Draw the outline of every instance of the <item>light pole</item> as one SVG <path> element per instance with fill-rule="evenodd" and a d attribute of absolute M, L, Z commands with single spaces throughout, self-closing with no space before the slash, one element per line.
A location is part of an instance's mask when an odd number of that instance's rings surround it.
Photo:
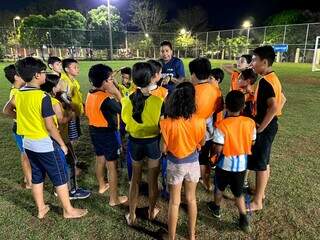
<path fill-rule="evenodd" d="M 21 20 L 20 16 L 15 16 L 13 19 L 14 34 L 15 41 L 16 39 L 17 41 L 17 36 L 16 25 L 16 21 L 17 21 Z M 15 46 L 15 56 L 18 56 L 18 47 L 16 43 Z"/>
<path fill-rule="evenodd" d="M 242 27 L 245 29 L 247 29 L 247 54 L 249 51 L 249 46 L 248 48 L 249 44 L 250 30 L 250 29 L 252 26 L 252 24 L 250 20 L 247 20 L 243 22 Z"/>
<path fill-rule="evenodd" d="M 112 33 L 111 22 L 110 7 L 110 0 L 107 0 L 108 6 L 108 21 L 109 33 L 109 37 L 110 53 L 110 60 L 113 60 L 113 48 Z"/>

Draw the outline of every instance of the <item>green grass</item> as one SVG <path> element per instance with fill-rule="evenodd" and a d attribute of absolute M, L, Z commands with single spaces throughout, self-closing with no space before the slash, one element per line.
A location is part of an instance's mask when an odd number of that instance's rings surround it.
<path fill-rule="evenodd" d="M 198 239 L 319 239 L 320 215 L 320 189 L 319 142 L 320 128 L 318 123 L 319 119 L 320 73 L 311 73 L 311 65 L 305 64 L 275 64 L 274 69 L 278 74 L 283 86 L 288 101 L 280 121 L 279 131 L 273 146 L 271 165 L 272 172 L 267 191 L 267 198 L 263 211 L 252 215 L 253 232 L 247 236 L 237 229 L 237 212 L 231 201 L 224 201 L 223 208 L 223 215 L 220 221 L 214 220 L 207 210 L 205 202 L 210 200 L 212 196 L 204 191 L 200 185 L 198 189 L 198 212 L 197 231 Z M 54 206 L 47 218 L 41 221 L 35 217 L 36 211 L 30 191 L 21 189 L 20 185 L 22 177 L 18 151 L 12 138 L 11 129 L 12 121 L 1 114 L 0 119 L 0 130 L 1 134 L 0 147 L 1 152 L 0 169 L 0 239 L 153 239 L 166 221 L 168 204 L 160 199 L 159 204 L 161 211 L 158 219 L 160 223 L 151 223 L 145 220 L 139 220 L 139 228 L 135 229 L 126 226 L 124 218 L 127 207 L 120 207 L 112 208 L 108 206 L 108 196 L 97 196 L 97 186 L 93 171 L 94 163 L 94 158 L 85 120 L 82 126 L 84 134 L 76 148 L 79 159 L 87 163 L 90 168 L 81 176 L 80 185 L 93 190 L 93 197 L 80 201 L 74 201 L 75 206 L 89 208 L 89 214 L 86 218 L 73 221 L 64 220 L 56 198 L 52 194 L 52 184 L 47 184 L 45 194 L 46 201 Z M 0 68 L 0 102 L 1 108 L 8 99 L 9 85 L 3 76 L 2 69 L 6 64 L 1 63 Z M 88 68 L 96 62 L 82 62 L 80 80 L 83 93 L 87 92 L 89 88 L 89 83 L 87 78 Z M 179 236 L 178 239 L 183 239 L 187 234 L 186 212 L 181 209 L 177 232 Z M 120 177 L 120 191 L 123 195 L 128 193 L 128 186 L 125 169 Z M 106 63 L 114 69 L 124 66 L 131 66 L 135 61 L 115 61 Z M 227 76 L 222 86 L 225 93 L 228 89 L 229 79 Z M 213 61 L 213 66 L 218 67 L 223 62 L 219 61 Z M 185 60 L 186 69 L 189 60 Z M 142 207 L 147 205 L 143 200 Z"/>

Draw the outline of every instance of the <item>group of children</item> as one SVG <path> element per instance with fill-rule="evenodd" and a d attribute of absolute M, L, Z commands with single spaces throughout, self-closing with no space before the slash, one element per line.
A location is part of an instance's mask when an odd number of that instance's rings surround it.
<path fill-rule="evenodd" d="M 150 220 L 154 220 L 160 211 L 156 206 L 159 193 L 158 178 L 161 167 L 169 190 L 168 229 L 169 239 L 175 239 L 182 188 L 188 207 L 188 223 L 189 239 L 195 239 L 197 212 L 196 187 L 200 179 L 207 190 L 211 191 L 214 183 L 214 200 L 208 203 L 208 207 L 213 216 L 220 218 L 220 206 L 224 190 L 229 186 L 235 198 L 235 203 L 239 211 L 239 227 L 247 233 L 250 229 L 247 211 L 262 210 L 262 201 L 270 172 L 269 163 L 271 145 L 277 131 L 277 120 L 285 101 L 280 82 L 272 70 L 275 54 L 272 46 L 264 46 L 253 50 L 253 56 L 244 55 L 239 59 L 237 67 L 224 65 L 223 69 L 232 76 L 231 89 L 223 101 L 222 91 L 219 86 L 225 76 L 221 68 L 212 69 L 209 59 L 200 57 L 193 60 L 189 63 L 190 79 L 176 85 L 173 91 L 168 94 L 168 90 L 161 84 L 161 63 L 155 60 L 135 63 L 132 68 L 126 67 L 114 72 L 108 65 L 96 64 L 89 69 L 88 77 L 92 86 L 83 105 L 79 82 L 75 79 L 79 73 L 79 66 L 76 60 L 70 59 L 61 60 L 55 57 L 49 59 L 48 64 L 53 73 L 47 73 L 45 64 L 40 60 L 29 57 L 19 61 L 5 70 L 7 77 L 14 86 L 3 112 L 15 119 L 15 135 L 21 154 L 23 170 L 25 175 L 26 187 L 31 188 L 38 210 L 38 217 L 43 218 L 49 210 L 43 199 L 43 184 L 46 173 L 56 188 L 56 192 L 63 206 L 65 218 L 77 218 L 85 215 L 88 210 L 72 208 L 69 198 L 69 190 L 75 189 L 80 197 L 91 193 L 78 187 L 70 187 L 70 164 L 76 177 L 76 157 L 72 147 L 75 141 L 80 135 L 80 118 L 83 113 L 88 119 L 90 137 L 96 157 L 96 174 L 100 193 L 110 190 L 109 206 L 115 206 L 129 201 L 129 213 L 125 215 L 128 225 L 136 224 L 136 213 L 144 159 L 147 159 L 149 207 L 148 216 Z M 118 190 L 117 162 L 123 142 L 126 142 L 128 176 L 130 183 L 129 196 L 119 196 Z M 246 206 L 243 195 L 248 169 L 257 172 L 254 201 Z M 215 166 L 215 175 L 213 184 L 210 178 L 211 167 Z M 119 71 L 122 79 L 119 83 L 115 78 Z M 105 166 L 108 171 L 108 184 L 105 180 Z M 259 73 L 262 78 L 255 84 Z"/>

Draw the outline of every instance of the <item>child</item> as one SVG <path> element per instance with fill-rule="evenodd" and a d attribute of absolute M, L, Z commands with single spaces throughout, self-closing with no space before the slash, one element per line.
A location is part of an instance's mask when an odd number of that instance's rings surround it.
<path fill-rule="evenodd" d="M 222 69 L 218 68 L 213 68 L 215 69 L 211 69 L 209 80 L 218 90 L 219 92 L 219 97 L 218 104 L 222 105 L 215 108 L 223 109 L 221 111 L 215 114 L 213 118 L 214 120 L 214 122 L 218 122 L 222 120 L 224 116 L 223 107 L 223 98 L 222 91 L 219 85 L 221 84 L 224 78 L 224 73 Z"/>
<path fill-rule="evenodd" d="M 151 83 L 149 87 L 150 94 L 156 96 L 160 97 L 163 100 L 167 97 L 168 93 L 168 89 L 165 88 L 157 85 L 161 78 L 162 66 L 162 65 L 159 61 L 153 60 L 148 60 L 147 62 L 151 64 L 151 65 L 154 69 L 154 74 L 151 80 Z"/>
<path fill-rule="evenodd" d="M 121 112 L 121 104 L 115 100 L 114 97 L 119 101 L 121 100 L 121 94 L 113 83 L 112 72 L 111 68 L 102 64 L 97 64 L 90 68 L 88 76 L 93 87 L 88 93 L 85 106 L 85 111 L 89 121 L 89 129 L 91 140 L 95 150 L 96 158 L 96 174 L 99 185 L 99 193 L 103 193 L 106 189 L 106 184 L 104 180 L 105 165 L 107 167 L 110 187 L 110 195 L 109 206 L 115 206 L 127 202 L 128 198 L 125 196 L 118 196 L 118 189 L 117 160 L 119 156 L 119 145 L 116 134 L 118 130 L 118 116 Z"/>
<path fill-rule="evenodd" d="M 160 134 L 159 123 L 163 101 L 158 97 L 150 95 L 149 90 L 151 79 L 154 74 L 152 66 L 148 63 L 143 62 L 135 63 L 132 71 L 133 81 L 137 87 L 136 91 L 128 97 L 122 99 L 122 110 L 121 115 L 123 120 L 126 125 L 126 130 L 129 134 L 129 143 L 128 150 L 132 159 L 133 172 L 129 192 L 129 206 L 130 212 L 125 215 L 128 225 L 134 224 L 136 220 L 136 209 L 139 191 L 139 184 L 141 180 L 142 170 L 142 161 L 146 156 L 148 159 L 148 176 L 149 208 L 148 215 L 150 220 L 154 220 L 159 211 L 156 207 L 158 191 L 159 160 L 161 156 L 160 146 L 159 148 Z"/>
<path fill-rule="evenodd" d="M 195 99 L 195 89 L 191 82 L 185 82 L 179 84 L 167 100 L 165 107 L 166 118 L 160 121 L 160 125 L 163 142 L 163 151 L 167 156 L 168 161 L 167 170 L 167 176 L 170 193 L 170 197 L 168 215 L 168 223 L 169 239 L 175 239 L 177 222 L 178 218 L 182 184 L 184 183 L 185 189 L 185 193 L 188 206 L 188 225 L 189 239 L 195 239 L 195 230 L 197 214 L 196 193 L 196 189 L 200 176 L 200 167 L 198 159 L 199 156 L 198 151 L 205 142 L 205 131 L 206 127 L 205 120 L 198 117 L 194 114 L 196 110 Z"/>
<path fill-rule="evenodd" d="M 247 54 L 245 54 L 240 57 L 237 62 L 236 67 L 232 64 L 224 64 L 222 65 L 222 69 L 227 72 L 230 76 L 231 80 L 230 85 L 230 90 L 238 90 L 239 88 L 238 83 L 238 79 L 241 71 L 245 70 L 245 69 L 249 68 L 250 65 L 252 61 L 252 56 Z"/>
<path fill-rule="evenodd" d="M 75 112 L 75 118 L 69 122 L 68 128 L 69 136 L 70 141 L 72 142 L 76 140 L 80 137 L 81 133 L 80 124 L 80 117 L 84 111 L 83 105 L 82 94 L 80 90 L 80 85 L 76 78 L 79 74 L 79 70 L 80 70 L 78 62 L 74 59 L 69 58 L 62 61 L 62 66 L 64 71 L 61 75 L 61 91 L 66 92 L 70 99 Z"/>
<path fill-rule="evenodd" d="M 59 84 L 60 76 L 53 74 L 47 74 L 46 78 L 45 83 L 40 86 L 41 90 L 47 92 L 51 99 L 53 109 L 55 113 L 54 121 L 60 133 L 63 140 L 68 148 L 68 152 L 66 156 L 65 155 L 69 168 L 68 174 L 69 196 L 70 200 L 79 199 L 83 199 L 87 198 L 91 195 L 90 191 L 80 188 L 78 188 L 75 170 L 76 156 L 73 149 L 72 145 L 70 143 L 68 136 L 68 130 L 67 126 L 69 121 L 74 117 L 74 113 L 71 109 L 66 106 L 63 101 L 61 102 L 58 100 L 61 92 Z M 65 105 L 65 109 L 63 108 L 63 104 Z"/>
<path fill-rule="evenodd" d="M 256 144 L 253 146 L 252 153 L 248 161 L 248 169 L 251 170 L 256 171 L 256 192 L 253 201 L 250 205 L 248 211 L 255 211 L 263 209 L 262 201 L 265 196 L 265 191 L 270 174 L 270 170 L 269 163 L 272 144 L 278 129 L 278 125 L 277 121 L 282 112 L 282 109 L 286 100 L 283 93 L 281 84 L 276 74 L 272 70 L 272 65 L 275 59 L 275 53 L 272 46 L 263 46 L 256 48 L 253 52 L 254 54 L 252 64 L 254 71 L 262 76 L 255 91 L 255 119 L 257 126 L 257 137 Z"/>
<path fill-rule="evenodd" d="M 206 143 L 202 148 L 199 157 L 200 166 L 201 170 L 201 177 L 206 190 L 211 191 L 212 189 L 212 185 L 210 179 L 210 152 L 212 144 L 213 132 L 213 125 L 214 127 L 213 117 L 214 113 L 219 113 L 222 109 L 222 104 L 218 102 L 221 101 L 221 94 L 218 88 L 213 85 L 209 82 L 209 78 L 211 69 L 211 65 L 210 61 L 206 58 L 196 58 L 189 63 L 189 68 L 191 76 L 191 80 L 195 86 L 196 96 L 195 94 L 196 108 L 196 114 L 201 118 L 206 119 Z"/>
<path fill-rule="evenodd" d="M 245 107 L 242 113 L 242 115 L 253 118 L 254 95 L 254 85 L 258 77 L 257 73 L 256 73 L 251 69 L 245 69 L 240 74 L 238 82 L 239 90 L 243 92 L 245 96 Z"/>
<path fill-rule="evenodd" d="M 55 187 L 63 208 L 63 214 L 64 218 L 80 218 L 87 214 L 87 210 L 73 208 L 69 199 L 69 193 L 67 183 L 67 173 L 65 167 L 65 163 L 61 157 L 61 150 L 66 155 L 68 150 L 57 129 L 53 119 L 54 113 L 50 97 L 40 90 L 40 86 L 45 82 L 46 72 L 46 66 L 41 60 L 30 57 L 17 61 L 16 68 L 19 75 L 26 83 L 26 86 L 21 89 L 7 104 L 5 108 L 11 117 L 16 117 L 17 121 L 17 133 L 24 136 L 23 141 L 23 145 L 31 164 L 32 172 L 32 191 L 38 210 L 38 218 L 41 219 L 45 217 L 49 210 L 49 206 L 44 204 L 43 190 L 46 173 Z"/>
<path fill-rule="evenodd" d="M 242 230 L 249 233 L 251 230 L 246 212 L 244 197 L 242 197 L 244 180 L 247 166 L 247 155 L 251 155 L 251 146 L 256 137 L 255 122 L 248 117 L 240 116 L 240 112 L 243 110 L 245 101 L 244 94 L 237 90 L 233 90 L 226 95 L 226 108 L 228 117 L 217 124 L 214 134 L 214 154 L 217 154 L 218 159 L 215 176 L 215 184 L 214 203 L 209 203 L 209 209 L 215 217 L 220 218 L 220 206 L 225 188 L 229 185 L 233 194 L 235 197 L 235 203 L 238 209 L 240 216 L 239 221 L 239 225 Z"/>
<path fill-rule="evenodd" d="M 122 83 L 118 84 L 118 87 L 123 98 L 124 97 L 129 96 L 130 94 L 134 92 L 135 88 L 134 84 L 132 83 L 131 74 L 131 68 L 129 67 L 125 67 L 120 69 L 121 77 L 121 82 Z"/>
<path fill-rule="evenodd" d="M 211 81 L 213 85 L 214 85 L 220 88 L 219 86 L 222 82 L 224 78 L 224 73 L 222 69 L 218 68 L 212 68 L 210 72 L 209 81 Z"/>
<path fill-rule="evenodd" d="M 22 136 L 17 134 L 17 124 L 15 119 L 14 118 L 13 124 L 13 128 L 12 128 L 16 143 L 18 148 L 20 152 L 21 164 L 24 176 L 24 180 L 25 188 L 27 189 L 31 189 L 32 185 L 31 178 L 32 177 L 31 172 L 31 168 L 29 160 L 22 145 L 22 141 L 23 137 Z M 12 87 L 10 93 L 10 99 L 14 96 L 19 89 L 25 85 L 25 83 L 17 73 L 14 64 L 12 64 L 4 68 L 5 77 L 7 78 L 12 85 Z"/>
<path fill-rule="evenodd" d="M 50 56 L 48 59 L 48 67 L 52 70 L 52 74 L 58 75 L 60 78 L 62 71 L 62 63 L 61 59 L 55 56 Z"/>

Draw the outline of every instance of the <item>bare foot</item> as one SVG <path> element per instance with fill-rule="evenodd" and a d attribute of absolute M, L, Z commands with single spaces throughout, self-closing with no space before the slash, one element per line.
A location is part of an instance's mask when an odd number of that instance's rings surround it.
<path fill-rule="evenodd" d="M 109 201 L 109 205 L 112 207 L 122 204 L 126 203 L 128 201 L 128 197 L 126 196 L 120 196 L 119 198 L 118 196 L 118 201 Z"/>
<path fill-rule="evenodd" d="M 125 216 L 126 221 L 129 226 L 131 226 L 135 224 L 136 222 L 136 215 L 135 215 L 132 217 L 130 217 L 130 213 L 127 213 Z"/>
<path fill-rule="evenodd" d="M 148 213 L 148 217 L 150 221 L 151 219 L 151 221 L 155 219 L 157 215 L 160 211 L 158 208 L 154 208 L 153 212 L 151 213 L 149 208 Z"/>
<path fill-rule="evenodd" d="M 258 204 L 254 202 L 251 202 L 249 206 L 249 208 L 247 208 L 247 211 L 251 212 L 258 211 L 262 210 L 263 208 L 262 204 Z"/>
<path fill-rule="evenodd" d="M 38 217 L 39 219 L 43 219 L 49 211 L 50 209 L 49 205 L 44 205 L 46 206 L 42 209 L 38 211 Z"/>
<path fill-rule="evenodd" d="M 63 216 L 67 219 L 71 219 L 80 218 L 84 216 L 88 213 L 88 210 L 86 209 L 81 209 L 73 208 L 68 212 L 64 211 Z"/>
<path fill-rule="evenodd" d="M 104 194 L 109 188 L 109 184 L 107 182 L 103 188 L 99 188 L 98 194 L 99 193 L 100 194 Z"/>

